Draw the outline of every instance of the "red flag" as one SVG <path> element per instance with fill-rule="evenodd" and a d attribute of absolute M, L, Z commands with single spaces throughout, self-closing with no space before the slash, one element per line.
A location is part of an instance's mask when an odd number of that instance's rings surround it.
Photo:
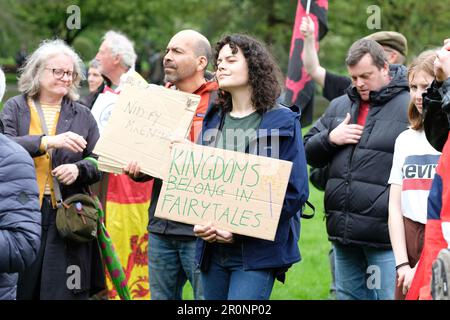
<path fill-rule="evenodd" d="M 302 126 L 306 126 L 312 123 L 313 112 L 314 83 L 304 68 L 302 58 L 304 38 L 299 29 L 300 27 L 302 18 L 306 15 L 307 0 L 299 0 L 298 2 L 291 44 L 290 55 L 286 85 L 286 95 L 285 99 L 288 104 L 295 104 L 302 110 L 301 121 Z M 323 38 L 328 31 L 327 22 L 328 0 L 311 0 L 310 15 L 315 25 L 316 48 L 318 51 L 319 45 L 319 40 Z"/>

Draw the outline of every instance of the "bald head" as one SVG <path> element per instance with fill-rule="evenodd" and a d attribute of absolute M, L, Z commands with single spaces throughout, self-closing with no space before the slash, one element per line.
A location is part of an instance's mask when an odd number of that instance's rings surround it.
<path fill-rule="evenodd" d="M 209 63 L 212 57 L 212 51 L 211 46 L 209 40 L 205 36 L 198 32 L 190 29 L 186 29 L 179 32 L 173 36 L 170 42 L 180 42 L 191 48 L 196 56 L 196 57 L 205 56 L 208 62 Z"/>
<path fill-rule="evenodd" d="M 163 64 L 165 75 L 165 82 L 169 82 L 175 85 L 183 91 L 192 92 L 201 86 L 205 81 L 205 74 L 207 67 L 212 55 L 209 41 L 201 34 L 193 30 L 183 30 L 174 35 L 169 42 L 167 46 Z"/>

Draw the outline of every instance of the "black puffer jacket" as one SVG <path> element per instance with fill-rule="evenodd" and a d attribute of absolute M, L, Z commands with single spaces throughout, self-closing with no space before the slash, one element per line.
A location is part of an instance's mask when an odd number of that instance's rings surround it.
<path fill-rule="evenodd" d="M 406 77 L 406 67 L 398 65 L 391 65 L 391 82 L 379 91 L 370 93 L 370 108 L 364 128 L 363 134 L 358 144 L 353 144 L 338 146 L 331 144 L 328 138 L 330 132 L 345 119 L 346 113 L 350 113 L 354 122 L 358 116 L 360 100 L 359 95 L 354 87 L 348 89 L 347 94 L 333 100 L 322 117 L 317 121 L 304 138 L 306 156 L 308 164 L 315 167 L 322 167 L 329 164 L 329 178 L 327 182 L 325 193 L 325 208 L 327 220 L 327 232 L 331 241 L 337 241 L 343 244 L 352 244 L 380 248 L 391 248 L 388 230 L 388 206 L 389 188 L 388 181 L 392 164 L 395 140 L 400 133 L 408 127 L 407 108 L 409 101 L 408 85 Z"/>

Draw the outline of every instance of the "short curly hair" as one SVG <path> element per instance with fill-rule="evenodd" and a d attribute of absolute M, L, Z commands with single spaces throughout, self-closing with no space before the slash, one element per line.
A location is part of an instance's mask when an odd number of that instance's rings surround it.
<path fill-rule="evenodd" d="M 249 75 L 249 83 L 252 90 L 252 95 L 251 100 L 257 111 L 262 114 L 273 107 L 282 90 L 281 72 L 272 55 L 262 42 L 247 35 L 240 34 L 226 35 L 216 44 L 214 60 L 216 71 L 218 66 L 217 61 L 220 50 L 225 46 L 229 45 L 233 54 L 241 50 L 247 62 Z M 232 101 L 231 94 L 223 90 L 219 90 L 219 96 L 218 101 L 224 108 L 225 112 L 231 111 L 232 106 Z"/>

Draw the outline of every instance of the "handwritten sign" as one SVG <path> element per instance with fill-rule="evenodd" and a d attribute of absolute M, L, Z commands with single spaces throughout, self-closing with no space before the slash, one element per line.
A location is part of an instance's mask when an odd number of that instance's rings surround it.
<path fill-rule="evenodd" d="M 100 155 L 101 169 L 110 172 L 117 172 L 131 161 L 137 161 L 140 165 L 141 171 L 154 177 L 164 179 L 167 165 L 170 161 L 170 152 L 169 145 L 172 137 L 186 137 L 189 131 L 195 111 L 200 100 L 200 96 L 169 89 L 158 86 L 132 82 L 127 82 L 120 95 L 98 142 L 93 152 Z"/>
<path fill-rule="evenodd" d="M 157 217 L 192 224 L 199 224 L 204 225 L 211 222 L 218 228 L 235 233 L 273 241 L 276 231 L 292 166 L 291 162 L 276 159 L 190 144 L 175 144 L 172 151 L 166 179 L 163 184 L 155 215 Z"/>

